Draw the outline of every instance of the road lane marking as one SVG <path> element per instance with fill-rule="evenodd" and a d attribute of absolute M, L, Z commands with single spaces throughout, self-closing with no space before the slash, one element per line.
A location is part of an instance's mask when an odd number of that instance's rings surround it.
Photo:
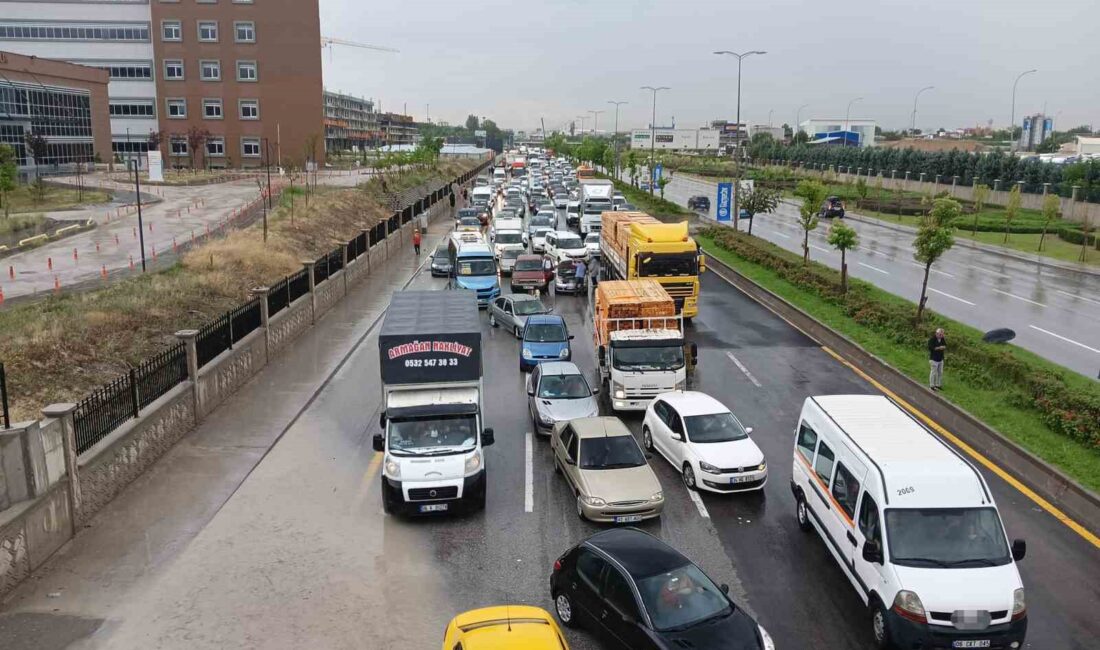
<path fill-rule="evenodd" d="M 955 278 L 956 276 L 950 273 L 938 270 L 939 269 L 930 269 L 930 273 L 935 273 L 951 278 Z M 924 265 L 914 262 L 910 262 L 908 263 L 922 270 L 924 269 Z"/>
<path fill-rule="evenodd" d="M 1033 325 L 1029 325 L 1031 328 L 1067 342 L 1091 351 L 1100 355 L 1100 349 L 1093 348 L 1089 346 L 1055 333 Z"/>
<path fill-rule="evenodd" d="M 1002 273 L 981 268 L 976 266 L 970 265 L 966 265 L 966 267 L 980 272 L 989 274 L 1004 278 L 1012 279 L 1010 275 Z"/>
<path fill-rule="evenodd" d="M 790 239 L 790 235 L 785 234 L 774 230 L 768 230 L 765 232 L 768 232 L 774 235 L 776 235 L 783 238 Z"/>
<path fill-rule="evenodd" d="M 823 350 L 897 403 L 938 433 L 1021 493 L 1095 547 L 1100 549 L 1100 538 L 1068 516 L 1056 506 L 1042 497 L 976 450 L 904 400 L 831 349 L 822 345 Z"/>
<path fill-rule="evenodd" d="M 993 290 L 996 292 L 1012 298 L 1033 304 L 1045 308 L 1046 306 L 1045 304 L 1034 301 L 999 289 L 994 288 Z"/>
<path fill-rule="evenodd" d="M 1097 300 L 1083 296 L 1075 294 L 1062 290 L 1057 290 L 1057 292 L 1069 297 L 1073 298 L 1087 301 L 1095 304 L 1100 305 L 1100 300 Z"/>
<path fill-rule="evenodd" d="M 927 287 L 929 291 L 939 294 L 952 299 L 966 304 L 972 306 L 976 306 L 975 303 L 966 300 L 952 295 L 941 291 L 931 287 Z"/>
<path fill-rule="evenodd" d="M 725 353 L 728 357 L 738 368 L 757 388 L 763 387 L 747 368 L 736 358 L 732 352 L 728 351 Z"/>
<path fill-rule="evenodd" d="M 710 518 L 709 514 L 697 490 L 690 489 L 687 489 L 689 497 L 696 507 L 701 517 L 708 519 Z"/>
<path fill-rule="evenodd" d="M 863 262 L 858 262 L 858 265 L 862 266 L 885 275 L 889 275 L 891 274 L 887 271 L 865 263 Z"/>
<path fill-rule="evenodd" d="M 814 245 L 815 244 L 810 244 L 809 247 L 822 252 L 829 253 L 834 252 L 829 249 L 828 249 Z"/>
<path fill-rule="evenodd" d="M 534 504 L 533 469 L 533 432 L 527 432 L 525 438 L 525 492 L 524 496 L 525 512 L 529 513 L 533 512 Z"/>

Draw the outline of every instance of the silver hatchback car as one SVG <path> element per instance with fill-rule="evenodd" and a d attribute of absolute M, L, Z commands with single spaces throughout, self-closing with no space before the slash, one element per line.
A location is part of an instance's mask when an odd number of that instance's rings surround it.
<path fill-rule="evenodd" d="M 580 418 L 596 416 L 600 413 L 597 400 L 598 388 L 591 386 L 575 364 L 571 362 L 544 362 L 535 366 L 527 380 L 527 390 L 529 411 L 536 433 L 549 435 L 555 424 L 559 422 Z"/>
<path fill-rule="evenodd" d="M 550 309 L 543 305 L 540 299 L 528 294 L 506 294 L 495 299 L 489 306 L 489 324 L 493 327 L 502 327 L 513 333 L 518 338 L 522 338 L 527 319 L 531 315 L 550 313 Z"/>

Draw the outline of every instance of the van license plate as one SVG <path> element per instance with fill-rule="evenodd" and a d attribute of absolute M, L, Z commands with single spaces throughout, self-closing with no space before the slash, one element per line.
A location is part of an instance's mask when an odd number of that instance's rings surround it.
<path fill-rule="evenodd" d="M 447 511 L 449 508 L 449 504 L 445 503 L 439 504 L 433 504 L 423 505 L 419 506 L 419 512 L 423 513 L 432 512 L 438 512 Z"/>
<path fill-rule="evenodd" d="M 733 477 L 730 479 L 730 483 L 733 484 L 745 483 L 754 480 L 754 477 L 750 476 L 739 476 L 737 477 Z"/>
<path fill-rule="evenodd" d="M 625 515 L 614 517 L 614 523 L 627 523 L 638 522 L 642 521 L 642 517 L 639 515 Z"/>
<path fill-rule="evenodd" d="M 952 645 L 955 648 L 987 648 L 991 647 L 991 640 L 955 640 Z"/>

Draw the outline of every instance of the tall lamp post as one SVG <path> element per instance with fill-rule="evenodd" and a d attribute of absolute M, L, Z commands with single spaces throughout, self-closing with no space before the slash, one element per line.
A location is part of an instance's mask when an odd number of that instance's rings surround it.
<path fill-rule="evenodd" d="M 853 103 L 863 100 L 863 97 L 858 97 L 851 100 L 848 104 L 846 111 L 845 126 L 844 130 L 845 134 L 845 146 L 847 146 L 847 139 L 846 135 L 849 130 L 850 113 L 850 109 Z"/>
<path fill-rule="evenodd" d="M 650 180 L 649 184 L 651 197 L 654 193 L 654 180 L 653 173 L 655 161 L 655 133 L 656 103 L 657 93 L 662 90 L 669 90 L 669 87 L 660 87 L 644 86 L 640 89 L 651 91 L 653 96 L 652 103 L 651 134 L 651 148 L 649 164 L 649 170 Z"/>
<path fill-rule="evenodd" d="M 588 110 L 589 113 L 593 114 L 594 123 L 592 135 L 596 135 L 598 131 L 598 115 L 603 112 L 606 112 L 603 110 Z"/>
<path fill-rule="evenodd" d="M 620 156 L 618 136 L 619 132 L 618 122 L 619 112 L 619 106 L 629 103 L 625 101 L 618 101 L 610 100 L 606 102 L 615 106 L 615 122 L 613 139 L 615 147 L 615 152 L 616 166 L 614 171 L 614 175 L 617 180 L 619 178 Z"/>
<path fill-rule="evenodd" d="M 911 116 L 911 126 L 910 133 L 911 135 L 915 134 L 915 124 L 917 112 L 917 104 L 920 95 L 924 92 L 936 88 L 933 86 L 928 86 L 919 90 L 915 95 L 913 104 L 913 108 Z"/>
<path fill-rule="evenodd" d="M 794 128 L 792 131 L 792 142 L 793 142 L 795 134 L 801 130 L 800 125 L 800 119 L 801 111 L 809 106 L 808 102 L 807 104 L 800 105 L 796 111 L 796 119 Z"/>
<path fill-rule="evenodd" d="M 582 138 L 585 131 L 584 125 L 585 121 L 589 117 L 581 115 L 583 116 L 578 116 L 575 118 L 581 120 L 581 128 L 580 133 L 582 134 Z"/>
<path fill-rule="evenodd" d="M 1009 133 L 1012 143 L 1010 149 L 1014 152 L 1017 148 L 1018 140 L 1014 137 L 1015 121 L 1015 106 L 1017 86 L 1021 78 L 1029 74 L 1037 72 L 1037 69 L 1032 69 L 1020 73 L 1016 78 L 1013 85 L 1011 109 L 1011 113 Z"/>
<path fill-rule="evenodd" d="M 267 215 L 268 209 L 271 209 L 272 205 L 271 178 L 270 174 L 271 158 L 269 142 L 268 138 L 264 136 L 263 141 L 266 161 L 265 162 L 267 181 L 267 194 L 265 206 L 263 213 L 263 240 L 266 245 L 268 237 L 268 228 Z"/>
<path fill-rule="evenodd" d="M 743 155 L 741 142 L 742 138 L 742 126 L 740 118 L 741 90 L 741 72 L 743 59 L 749 56 L 766 54 L 766 51 L 748 51 L 741 53 L 729 51 L 714 51 L 715 55 L 727 55 L 737 58 L 738 66 L 736 119 L 736 135 L 737 177 L 734 186 L 734 195 L 733 218 L 734 229 L 738 230 L 739 216 L 740 165 Z"/>
<path fill-rule="evenodd" d="M 137 209 L 139 242 L 141 258 L 142 272 L 146 273 L 146 261 L 144 243 L 144 235 L 142 209 L 140 190 L 140 157 L 135 158 L 131 155 L 127 160 L 128 166 L 133 168 L 134 174 L 136 203 Z"/>

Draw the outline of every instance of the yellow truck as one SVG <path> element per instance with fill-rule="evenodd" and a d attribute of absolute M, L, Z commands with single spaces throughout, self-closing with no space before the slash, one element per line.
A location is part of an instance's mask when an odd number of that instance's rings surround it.
<path fill-rule="evenodd" d="M 705 271 L 705 259 L 694 239 L 689 235 L 687 222 L 665 224 L 642 212 L 612 211 L 602 213 L 600 240 L 601 264 L 605 279 L 630 280 L 645 278 L 656 280 L 674 300 L 676 311 L 686 319 L 691 319 L 698 314 L 698 301 L 700 288 L 699 275 Z"/>

